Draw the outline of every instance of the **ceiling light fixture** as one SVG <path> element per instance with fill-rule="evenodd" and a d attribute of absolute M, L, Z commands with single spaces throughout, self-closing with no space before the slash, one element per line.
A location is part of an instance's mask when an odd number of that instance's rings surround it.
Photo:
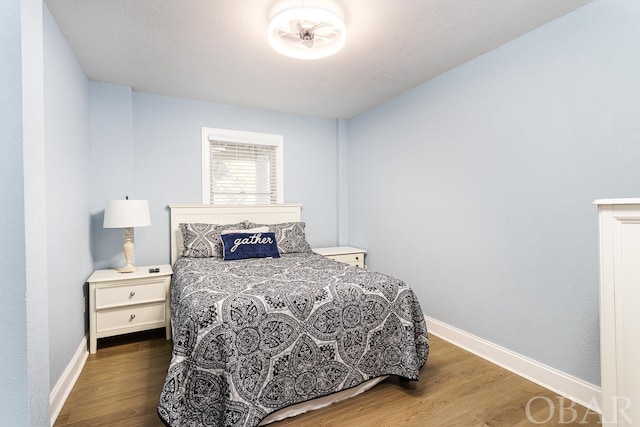
<path fill-rule="evenodd" d="M 327 57 L 336 53 L 344 46 L 346 38 L 346 29 L 342 19 L 327 10 L 315 7 L 294 7 L 279 12 L 272 18 L 268 28 L 268 34 L 269 42 L 274 49 L 280 53 L 293 58 L 302 59 L 317 59 Z"/>

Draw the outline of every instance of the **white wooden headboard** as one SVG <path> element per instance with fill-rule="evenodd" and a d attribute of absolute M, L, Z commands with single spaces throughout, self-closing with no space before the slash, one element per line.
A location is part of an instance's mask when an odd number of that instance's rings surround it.
<path fill-rule="evenodd" d="M 246 220 L 256 223 L 271 224 L 301 221 L 301 204 L 240 205 L 219 205 L 207 204 L 203 205 L 193 204 L 175 204 L 169 205 L 170 214 L 171 265 L 173 265 L 182 252 L 182 240 L 179 228 L 179 223 L 233 224 Z"/>

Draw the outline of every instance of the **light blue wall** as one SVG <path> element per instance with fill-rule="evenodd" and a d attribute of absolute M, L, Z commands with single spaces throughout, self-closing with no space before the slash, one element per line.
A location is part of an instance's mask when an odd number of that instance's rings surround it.
<path fill-rule="evenodd" d="M 124 242 L 124 230 L 103 228 L 104 208 L 107 200 L 122 199 L 129 195 L 132 200 L 136 198 L 133 189 L 132 91 L 130 87 L 92 81 L 90 87 L 91 190 L 91 246 L 95 269 L 101 269 L 124 265 L 124 256 L 122 252 L 122 246 Z"/>
<path fill-rule="evenodd" d="M 1 319 L 0 338 L 4 344 L 0 354 L 0 398 L 4 404 L 0 415 L 0 425 L 21 426 L 49 424 L 49 386 L 47 300 L 47 260 L 45 202 L 45 173 L 44 109 L 43 13 L 41 0 L 7 0 L 0 5 L 0 53 L 3 63 L 0 73 L 0 136 L 2 151 L 0 158 L 2 237 L 8 248 L 0 257 L 0 270 L 2 274 L 2 296 L 0 304 Z"/>
<path fill-rule="evenodd" d="M 1 398 L 5 409 L 0 412 L 0 426 L 49 425 L 49 392 L 84 336 L 83 307 L 83 285 L 92 267 L 89 256 L 88 171 L 88 109 L 87 80 L 61 36 L 49 13 L 39 0 L 3 1 L 0 11 L 0 44 L 3 61 L 0 103 L 0 135 L 3 151 L 0 161 L 3 241 L 11 242 L 12 251 L 5 251 L 0 258 L 3 283 L 0 311 L 3 326 L 0 330 L 0 338 L 5 344 L 2 351 Z"/>
<path fill-rule="evenodd" d="M 284 135 L 285 202 L 299 202 L 303 204 L 303 220 L 307 222 L 308 239 L 315 246 L 336 244 L 337 227 L 336 170 L 337 166 L 336 121 L 231 106 L 134 92 L 127 97 L 120 86 L 102 84 L 98 92 L 92 82 L 92 129 L 100 125 L 100 144 L 113 144 L 122 155 L 123 167 L 116 171 L 116 162 L 96 155 L 93 163 L 95 187 L 93 213 L 99 217 L 108 197 L 122 198 L 126 193 L 134 198 L 149 199 L 152 226 L 135 229 L 135 265 L 150 265 L 169 262 L 169 212 L 166 206 L 173 203 L 201 203 L 201 127 L 212 127 Z M 122 231 L 117 231 L 116 238 L 109 240 L 95 238 L 93 252 L 97 266 L 110 267 L 122 265 Z M 129 158 L 125 147 L 129 123 L 124 119 L 132 104 L 133 136 L 131 140 L 132 154 Z M 110 111 L 120 111 L 123 120 L 114 120 L 112 115 L 93 113 L 97 105 L 109 104 Z M 103 230 L 101 220 L 93 223 L 93 235 L 103 235 L 114 230 Z M 92 145 L 96 147 L 96 132 L 92 132 Z M 130 160 L 133 173 L 129 175 L 128 164 Z M 106 121 L 109 126 L 102 126 L 100 121 Z M 120 172 L 128 179 L 123 179 Z"/>
<path fill-rule="evenodd" d="M 26 265 L 27 346 L 29 401 L 29 425 L 45 425 L 49 423 L 49 388 L 48 313 L 47 236 L 45 150 L 44 113 L 44 81 L 43 4 L 41 0 L 21 0 L 22 36 L 22 88 L 23 130 L 24 186 L 24 198 Z"/>
<path fill-rule="evenodd" d="M 25 301 L 26 291 L 24 196 L 24 177 L 22 147 L 22 78 L 21 74 L 22 58 L 21 49 L 20 0 L 5 0 L 0 3 L 0 58 L 3 58 L 3 65 L 0 70 L 0 145 L 2 152 L 0 159 L 0 222 L 0 233 L 3 242 L 11 242 L 11 250 L 4 250 L 0 255 L 0 272 L 2 272 L 2 297 L 0 301 L 0 342 L 5 343 L 0 348 L 0 399 L 7 410 L 0 411 L 0 425 L 25 425 L 28 419 L 27 344 L 27 318 Z"/>
<path fill-rule="evenodd" d="M 338 148 L 337 159 L 337 184 L 336 188 L 338 204 L 338 209 L 337 213 L 338 219 L 337 244 L 343 246 L 348 244 L 348 205 L 349 201 L 348 188 L 348 120 L 339 118 L 338 123 L 337 144 Z"/>
<path fill-rule="evenodd" d="M 367 248 L 370 268 L 400 277 L 416 289 L 425 314 L 594 384 L 599 384 L 598 271 L 596 210 L 590 203 L 600 197 L 640 196 L 640 119 L 640 3 L 632 0 L 599 0 L 397 97 L 349 121 L 349 243 Z"/>
<path fill-rule="evenodd" d="M 46 202 L 49 308 L 49 354 L 50 384 L 53 389 L 85 334 L 84 296 L 85 292 L 84 285 L 93 268 L 90 249 L 90 194 L 91 172 L 89 134 L 89 82 L 46 7 L 44 18 L 45 65 L 46 69 L 44 84 L 45 88 L 46 186 Z"/>

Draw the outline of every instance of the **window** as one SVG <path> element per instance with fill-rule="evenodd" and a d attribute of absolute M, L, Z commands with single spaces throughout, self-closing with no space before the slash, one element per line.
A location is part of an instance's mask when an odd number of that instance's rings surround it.
<path fill-rule="evenodd" d="M 275 135 L 210 128 L 203 128 L 202 137 L 202 197 L 203 203 L 219 204 L 262 204 L 283 203 L 283 166 L 282 157 L 283 136 Z"/>

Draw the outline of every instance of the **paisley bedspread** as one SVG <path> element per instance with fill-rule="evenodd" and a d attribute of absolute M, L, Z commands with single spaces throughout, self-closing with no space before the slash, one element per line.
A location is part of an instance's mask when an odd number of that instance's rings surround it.
<path fill-rule="evenodd" d="M 181 258 L 176 262 L 171 286 L 174 345 L 172 358 L 158 407 L 159 416 L 168 426 L 256 426 L 268 414 L 290 405 L 353 387 L 367 380 L 385 375 L 396 375 L 416 381 L 429 353 L 429 343 L 424 318 L 417 298 L 411 289 L 400 280 L 340 263 L 312 253 L 295 253 L 272 259 L 257 259 L 226 261 L 216 258 Z"/>

